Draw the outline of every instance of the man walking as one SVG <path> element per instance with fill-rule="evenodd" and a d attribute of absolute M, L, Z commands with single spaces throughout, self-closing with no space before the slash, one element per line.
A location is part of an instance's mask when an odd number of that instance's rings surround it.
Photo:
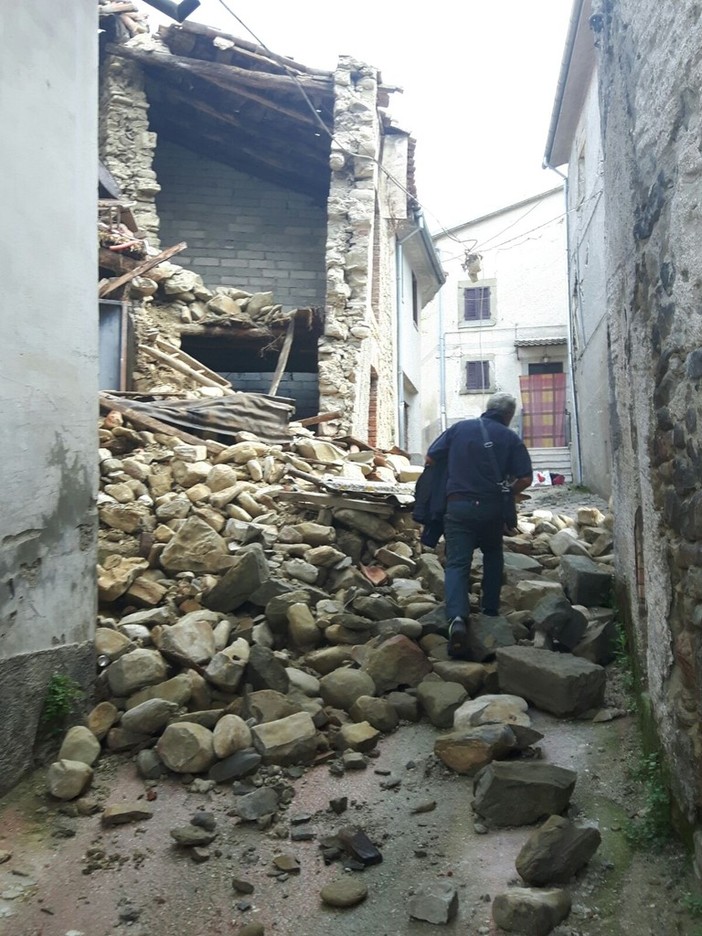
<path fill-rule="evenodd" d="M 483 570 L 481 604 L 482 613 L 491 616 L 498 615 L 503 568 L 503 535 L 506 524 L 505 502 L 514 503 L 513 498 L 532 484 L 532 464 L 526 447 L 515 431 L 508 428 L 516 410 L 516 398 L 500 391 L 488 399 L 486 412 L 479 418 L 462 420 L 450 427 L 432 443 L 427 454 L 428 464 L 446 463 L 447 474 L 444 531 L 446 546 L 445 589 L 446 612 L 449 625 L 449 655 L 454 658 L 466 657 L 469 612 L 470 572 L 474 550 L 479 547 L 483 554 Z"/>

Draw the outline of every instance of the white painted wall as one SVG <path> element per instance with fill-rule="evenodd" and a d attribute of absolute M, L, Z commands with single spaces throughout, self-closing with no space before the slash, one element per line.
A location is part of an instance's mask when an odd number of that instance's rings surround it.
<path fill-rule="evenodd" d="M 0 58 L 0 121 L 3 127 L 3 170 L 0 174 L 0 241 L 3 245 L 3 293 L 5 300 L 0 358 L 0 451 L 3 460 L 0 496 L 0 705 L 5 715 L 0 723 L 0 792 L 9 787 L 30 764 L 38 716 L 52 672 L 65 672 L 86 680 L 92 676 L 92 638 L 95 617 L 97 352 L 96 233 L 97 153 L 97 12 L 94 0 L 75 0 L 58 8 L 43 0 L 26 0 L 3 17 L 3 52 Z"/>
<path fill-rule="evenodd" d="M 603 192 L 603 162 L 596 72 L 594 72 L 578 123 L 569 158 L 567 195 L 569 226 L 569 275 L 571 295 L 572 335 L 572 354 L 578 422 L 577 440 L 581 480 L 588 487 L 606 497 L 611 493 L 611 458 L 609 354 L 608 347 L 608 317 L 606 290 L 605 203 Z"/>
<path fill-rule="evenodd" d="M 511 393 L 519 400 L 519 375 L 528 373 L 528 359 L 535 360 L 533 351 L 517 353 L 515 340 L 567 335 L 568 309 L 565 208 L 563 192 L 561 188 L 467 223 L 452 231 L 453 237 L 442 234 L 435 238 L 448 279 L 447 284 L 422 315 L 422 401 L 425 448 L 441 430 L 442 372 L 445 386 L 445 424 L 482 413 L 490 391 L 501 390 Z M 494 316 L 491 322 L 467 323 L 463 320 L 462 287 L 488 285 L 493 286 Z M 493 383 L 488 394 L 465 392 L 466 360 L 490 360 Z M 462 267 L 466 250 L 480 252 L 482 269 L 476 282 L 472 282 Z M 562 360 L 567 371 L 567 346 L 560 345 L 541 349 L 536 359 Z M 519 410 L 513 426 L 519 430 Z"/>

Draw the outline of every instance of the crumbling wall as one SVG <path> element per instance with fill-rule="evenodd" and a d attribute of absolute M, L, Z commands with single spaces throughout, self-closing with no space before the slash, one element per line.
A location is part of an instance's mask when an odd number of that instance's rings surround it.
<path fill-rule="evenodd" d="M 179 262 L 196 272 L 211 286 L 229 285 L 252 291 L 273 290 L 277 300 L 288 308 L 323 307 L 325 290 L 326 205 L 309 197 L 260 179 L 161 139 L 156 152 L 155 166 L 161 189 L 157 202 L 163 244 L 187 241 L 189 247 L 179 258 Z"/>
<path fill-rule="evenodd" d="M 610 312 L 615 409 L 613 435 L 617 562 L 619 576 L 627 585 L 638 650 L 645 664 L 651 705 L 662 743 L 673 767 L 674 794 L 688 822 L 699 823 L 702 810 L 702 571 L 702 450 L 698 426 L 702 411 L 702 280 L 699 261 L 702 250 L 699 204 L 702 163 L 699 142 L 702 59 L 699 54 L 700 5 L 692 0 L 679 0 L 674 9 L 651 0 L 608 0 L 590 19 L 598 39 L 608 254 L 608 304 Z"/>
<path fill-rule="evenodd" d="M 149 106 L 145 92 L 143 71 L 137 63 L 118 56 L 109 56 L 104 62 L 101 75 L 99 115 L 99 151 L 101 159 L 120 186 L 124 195 L 135 202 L 133 212 L 138 225 L 145 233 L 152 246 L 159 247 L 159 222 L 154 199 L 160 190 L 153 167 L 154 152 L 156 145 L 156 134 L 149 130 L 148 112 Z"/>
<path fill-rule="evenodd" d="M 370 379 L 373 350 L 371 338 L 373 330 L 369 272 L 372 268 L 375 211 L 380 137 L 376 105 L 378 82 L 378 71 L 343 55 L 335 72 L 334 140 L 330 157 L 331 179 L 328 203 L 327 254 L 327 289 L 324 333 L 319 344 L 319 370 L 320 412 L 344 411 L 342 418 L 319 425 L 319 433 L 330 436 L 347 433 L 363 438 L 367 437 L 370 394 Z"/>

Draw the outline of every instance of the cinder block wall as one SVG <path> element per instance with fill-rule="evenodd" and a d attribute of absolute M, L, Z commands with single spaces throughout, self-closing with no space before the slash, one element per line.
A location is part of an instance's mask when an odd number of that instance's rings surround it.
<path fill-rule="evenodd" d="M 317 415 L 319 406 L 319 391 L 317 374 L 298 372 L 284 372 L 276 396 L 293 398 L 296 403 L 295 419 L 301 419 Z M 272 377 L 272 373 L 249 373 L 227 373 L 223 374 L 231 383 L 236 390 L 251 393 L 267 393 L 270 387 Z"/>
<path fill-rule="evenodd" d="M 325 302 L 326 205 L 303 195 L 253 177 L 164 140 L 159 140 L 154 164 L 161 191 L 157 199 L 161 245 L 165 247 L 186 240 L 189 247 L 174 261 L 198 272 L 208 286 L 230 285 L 253 291 L 273 291 L 276 301 L 286 308 L 323 307 Z"/>

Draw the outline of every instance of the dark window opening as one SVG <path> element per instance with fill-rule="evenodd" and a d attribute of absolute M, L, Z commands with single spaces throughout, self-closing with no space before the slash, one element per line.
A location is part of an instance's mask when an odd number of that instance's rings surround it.
<path fill-rule="evenodd" d="M 563 362 L 544 362 L 530 363 L 528 366 L 528 372 L 529 376 L 548 374 L 558 374 L 563 373 Z"/>
<path fill-rule="evenodd" d="M 491 287 L 471 287 L 463 289 L 464 297 L 464 321 L 474 321 L 487 320 L 491 318 Z"/>
<path fill-rule="evenodd" d="M 490 368 L 489 361 L 469 361 L 466 365 L 466 385 L 468 391 L 477 391 L 490 389 Z"/>
<path fill-rule="evenodd" d="M 199 335 L 181 335 L 181 346 L 182 350 L 231 382 L 234 389 L 244 392 L 268 394 L 278 361 L 280 349 L 278 345 L 271 348 L 270 337 L 264 341 L 247 339 L 243 336 Z M 290 398 L 295 401 L 295 419 L 302 419 L 317 415 L 319 411 L 319 396 L 317 350 L 317 329 L 297 329 L 285 370 L 275 396 Z"/>
<path fill-rule="evenodd" d="M 419 326 L 419 313 L 420 309 L 418 283 L 414 274 L 412 274 L 412 314 L 414 325 Z"/>

